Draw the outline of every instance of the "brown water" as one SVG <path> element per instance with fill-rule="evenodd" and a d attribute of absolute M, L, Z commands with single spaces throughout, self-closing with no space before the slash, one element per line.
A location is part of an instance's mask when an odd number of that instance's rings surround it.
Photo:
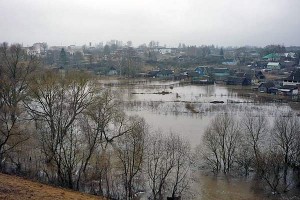
<path fill-rule="evenodd" d="M 239 97 L 239 95 L 225 86 L 214 85 L 204 86 L 187 85 L 183 86 L 179 85 L 178 82 L 164 82 L 156 81 L 127 85 L 117 85 L 121 82 L 115 80 L 111 81 L 101 81 L 106 84 L 112 84 L 112 88 L 123 95 L 124 107 L 129 115 L 138 115 L 144 118 L 150 126 L 152 131 L 160 130 L 166 133 L 174 132 L 182 136 L 189 141 L 194 148 L 201 143 L 201 137 L 213 118 L 217 115 L 227 112 L 231 112 L 240 118 L 243 114 L 246 110 L 263 110 L 265 114 L 271 118 L 280 110 L 290 110 L 289 104 L 255 104 L 249 97 L 248 99 Z M 252 189 L 255 183 L 241 179 L 237 179 L 223 178 L 203 175 L 199 172 L 194 175 L 195 182 L 194 189 L 196 199 L 207 200 L 243 200 L 270 199 L 260 193 L 262 192 Z M 196 113 L 186 108 L 187 103 L 192 104 Z M 212 104 L 211 101 L 224 101 L 224 104 Z M 170 93 L 164 95 L 160 94 L 162 91 Z"/>
<path fill-rule="evenodd" d="M 251 182 L 248 182 L 247 180 L 224 178 L 203 175 L 199 174 L 197 178 L 198 178 L 199 182 L 197 186 L 195 186 L 199 188 L 197 196 L 197 199 L 202 200 L 252 200 L 271 199 L 255 191 L 253 188 L 255 183 Z"/>

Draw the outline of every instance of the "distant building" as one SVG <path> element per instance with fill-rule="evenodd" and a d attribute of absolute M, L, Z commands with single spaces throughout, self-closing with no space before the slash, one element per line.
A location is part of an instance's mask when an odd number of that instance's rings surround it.
<path fill-rule="evenodd" d="M 244 86 L 253 84 L 252 83 L 252 79 L 251 75 L 243 72 L 236 72 L 235 75 L 231 76 L 228 76 L 226 83 L 228 85 L 242 85 Z"/>
<path fill-rule="evenodd" d="M 271 62 L 275 62 L 292 61 L 298 61 L 298 57 L 296 53 L 292 52 L 287 52 L 289 53 L 272 53 L 267 55 L 262 58 L 263 60 Z"/>
<path fill-rule="evenodd" d="M 270 54 L 269 54 L 263 57 L 262 59 L 266 61 L 280 61 L 281 57 L 281 55 L 277 53 L 272 53 Z"/>
<path fill-rule="evenodd" d="M 255 71 L 255 78 L 259 79 L 260 80 L 264 80 L 265 79 L 265 75 L 261 72 L 263 71 Z"/>
<path fill-rule="evenodd" d="M 171 54 L 172 53 L 172 49 L 168 48 L 162 48 L 158 50 L 160 51 L 159 52 L 164 55 L 165 54 Z"/>
<path fill-rule="evenodd" d="M 288 52 L 290 53 L 284 53 L 280 56 L 285 60 L 290 60 L 297 59 L 297 54 L 293 52 Z"/>
<path fill-rule="evenodd" d="M 262 71 L 255 71 L 254 76 L 253 75 L 252 80 L 254 84 L 262 82 L 264 82 L 266 78 L 264 74 L 263 75 Z"/>
<path fill-rule="evenodd" d="M 214 79 L 217 81 L 223 81 L 227 79 L 230 74 L 229 69 L 227 68 L 214 68 L 213 73 Z"/>
<path fill-rule="evenodd" d="M 300 69 L 297 70 L 291 73 L 289 77 L 283 80 L 283 86 L 288 85 L 294 85 L 292 86 L 300 85 Z"/>
<path fill-rule="evenodd" d="M 26 47 L 24 48 L 27 54 L 30 55 L 38 56 L 45 55 L 47 50 L 48 50 L 48 48 L 47 43 L 35 43 L 30 47 Z"/>
<path fill-rule="evenodd" d="M 191 70 L 190 70 L 186 72 L 188 78 L 193 78 L 197 77 L 197 78 L 201 76 L 198 72 Z"/>
<path fill-rule="evenodd" d="M 146 77 L 155 78 L 157 77 L 157 74 L 161 71 L 157 70 L 153 70 L 149 72 L 146 74 Z"/>
<path fill-rule="evenodd" d="M 234 66 L 238 64 L 238 62 L 236 60 L 232 59 L 233 60 L 228 60 L 221 63 L 224 65 Z"/>
<path fill-rule="evenodd" d="M 194 71 L 198 73 L 200 76 L 204 76 L 208 75 L 208 67 L 202 66 L 198 66 L 200 67 L 196 67 Z"/>
<path fill-rule="evenodd" d="M 226 84 L 229 85 L 241 85 L 245 86 L 247 85 L 251 85 L 251 79 L 250 79 L 246 77 L 230 76 L 227 79 Z"/>
<path fill-rule="evenodd" d="M 267 69 L 274 70 L 280 70 L 281 68 L 281 64 L 278 62 L 269 62 L 267 65 Z"/>
<path fill-rule="evenodd" d="M 258 88 L 259 93 L 260 92 L 271 93 L 275 87 L 275 86 L 274 82 L 268 81 L 270 82 L 261 83 Z"/>
<path fill-rule="evenodd" d="M 282 61 L 284 62 L 280 62 L 281 66 L 284 68 L 290 69 L 295 67 L 297 65 L 296 61 Z"/>
<path fill-rule="evenodd" d="M 282 86 L 282 87 L 278 89 L 278 93 L 285 96 L 293 96 L 298 95 L 299 91 L 298 90 L 298 86 L 290 85 L 286 85 Z"/>
<path fill-rule="evenodd" d="M 164 69 L 162 70 L 157 73 L 157 77 L 162 78 L 168 78 L 173 77 L 174 73 L 174 71 L 172 70 Z"/>

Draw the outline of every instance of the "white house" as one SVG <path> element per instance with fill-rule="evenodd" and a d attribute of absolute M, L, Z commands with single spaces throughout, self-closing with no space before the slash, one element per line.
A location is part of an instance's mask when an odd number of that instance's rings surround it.
<path fill-rule="evenodd" d="M 169 48 L 161 48 L 163 49 L 159 49 L 159 52 L 162 54 L 169 54 L 173 51 Z"/>
<path fill-rule="evenodd" d="M 278 62 L 269 62 L 267 65 L 267 69 L 274 70 L 280 70 L 281 68 L 281 64 Z"/>

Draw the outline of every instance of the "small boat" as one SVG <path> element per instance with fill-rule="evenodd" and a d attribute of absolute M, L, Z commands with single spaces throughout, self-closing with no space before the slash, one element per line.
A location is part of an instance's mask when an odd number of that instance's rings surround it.
<path fill-rule="evenodd" d="M 216 104 L 220 103 L 224 103 L 224 101 L 211 101 L 210 103 Z"/>

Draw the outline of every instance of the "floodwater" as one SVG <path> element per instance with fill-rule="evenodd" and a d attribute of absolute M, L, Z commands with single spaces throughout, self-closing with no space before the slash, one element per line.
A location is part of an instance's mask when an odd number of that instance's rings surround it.
<path fill-rule="evenodd" d="M 221 177 L 215 177 L 203 175 L 199 174 L 198 177 L 199 183 L 195 186 L 199 188 L 198 193 L 196 199 L 203 200 L 254 200 L 271 199 L 264 195 L 263 195 L 261 191 L 255 191 L 255 183 L 242 179 L 236 179 Z"/>
<path fill-rule="evenodd" d="M 236 91 L 225 86 L 219 85 L 180 85 L 179 82 L 165 81 L 164 82 L 158 81 L 145 82 L 141 81 L 125 83 L 115 80 L 106 80 L 101 83 L 110 85 L 113 90 L 117 90 L 117 93 L 122 94 L 124 103 L 124 107 L 127 113 L 131 115 L 137 115 L 143 117 L 150 126 L 153 131 L 159 130 L 168 133 L 172 132 L 181 135 L 190 142 L 193 148 L 201 143 L 201 137 L 213 118 L 218 115 L 222 114 L 226 112 L 230 112 L 239 118 L 243 116 L 245 111 L 263 110 L 266 115 L 271 118 L 279 111 L 291 109 L 288 104 L 280 103 L 281 104 L 270 103 L 264 104 L 260 103 L 256 103 L 250 98 L 241 97 Z M 210 103 L 213 101 L 221 101 L 225 103 Z"/>
<path fill-rule="evenodd" d="M 242 117 L 244 112 L 250 110 L 261 110 L 270 118 L 275 116 L 276 112 L 283 110 L 290 110 L 289 105 L 283 103 L 279 104 L 269 103 L 268 104 L 256 103 L 250 98 L 242 97 L 231 89 L 225 86 L 217 85 L 180 85 L 179 82 L 165 81 L 148 81 L 124 82 L 116 80 L 102 80 L 101 83 L 105 85 L 109 85 L 112 89 L 123 95 L 124 107 L 128 115 L 137 115 L 143 117 L 150 126 L 150 131 L 161 131 L 165 133 L 173 132 L 180 135 L 189 141 L 193 148 L 201 144 L 201 138 L 205 130 L 209 125 L 212 119 L 216 116 L 229 111 L 238 117 Z M 198 173 L 195 177 L 195 183 L 196 199 L 207 200 L 223 200 L 228 199 L 237 200 L 268 199 L 259 192 L 253 189 L 253 183 L 248 180 L 224 178 L 218 177 L 208 176 Z M 213 101 L 222 101 L 225 103 L 210 103 Z"/>

